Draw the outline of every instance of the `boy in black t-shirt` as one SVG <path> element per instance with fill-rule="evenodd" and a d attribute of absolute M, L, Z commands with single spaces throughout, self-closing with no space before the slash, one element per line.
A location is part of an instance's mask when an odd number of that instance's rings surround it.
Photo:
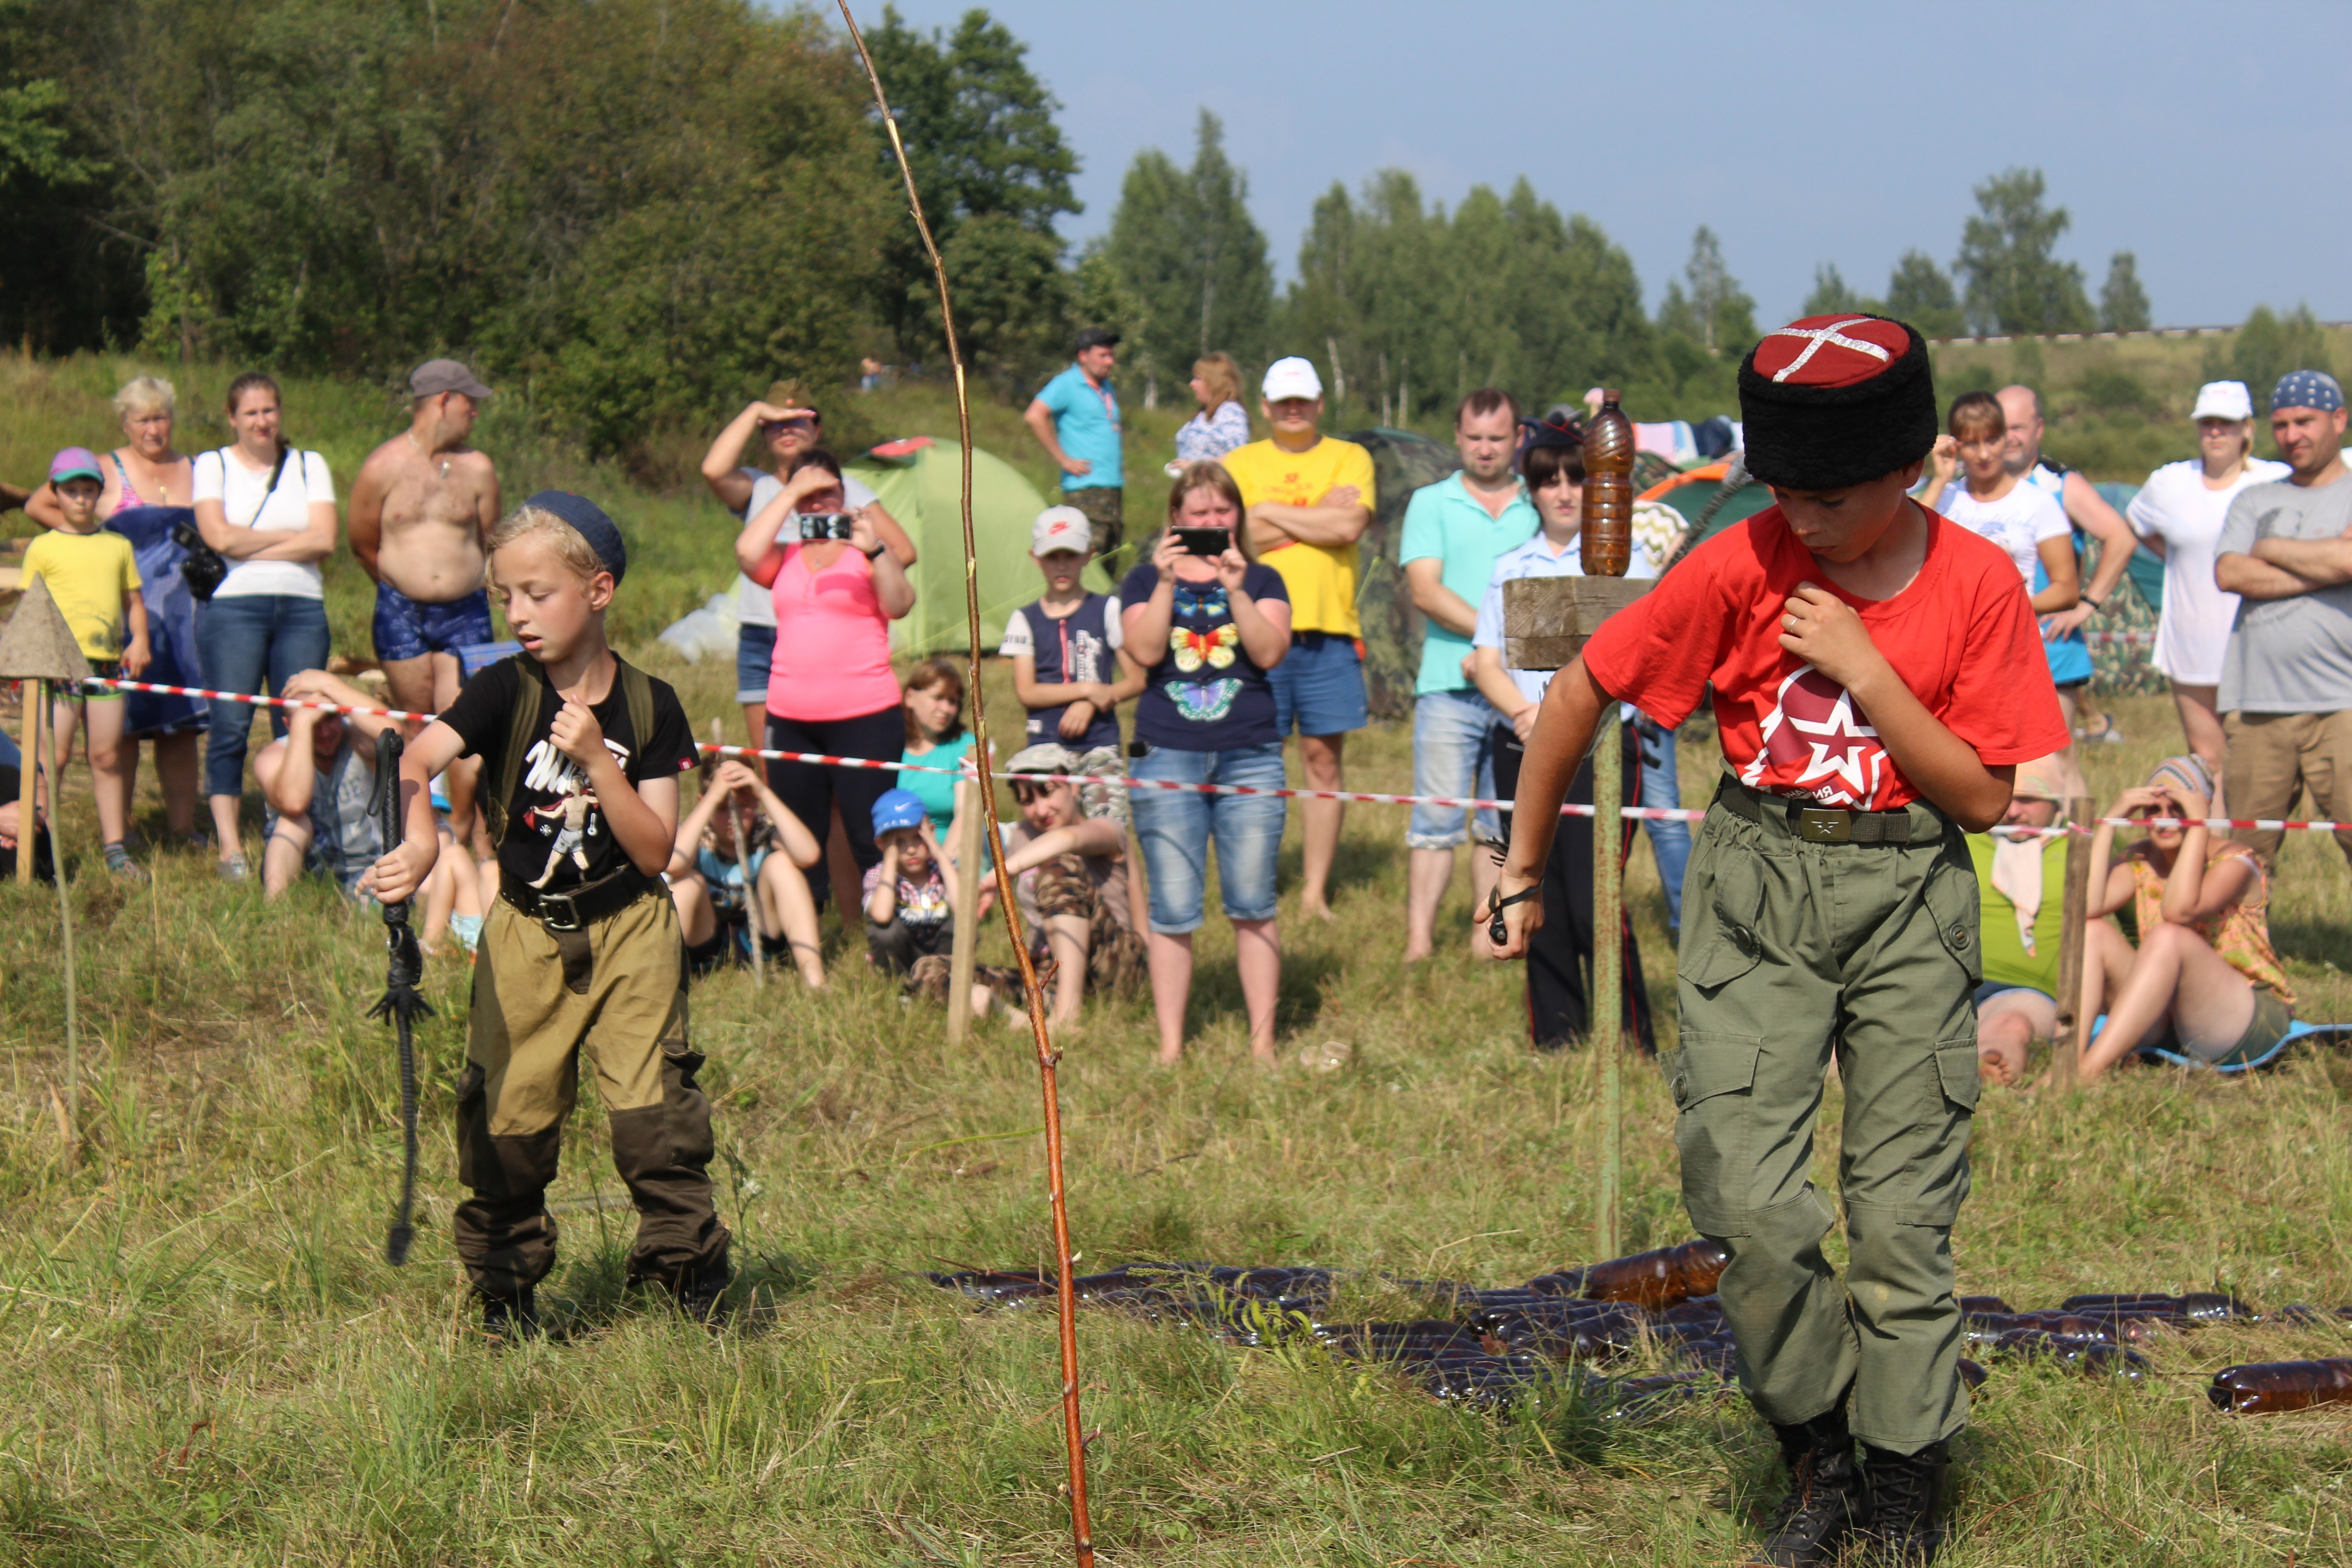
<path fill-rule="evenodd" d="M 557 1228 L 542 1199 L 558 1166 L 561 1126 L 572 1106 L 583 1049 L 609 1110 L 614 1159 L 641 1215 L 628 1275 L 665 1285 L 698 1320 L 712 1321 L 727 1284 L 729 1234 L 716 1215 L 707 1167 L 714 1152 L 708 1100 L 694 1080 L 704 1058 L 688 1047 L 685 956 L 676 910 L 659 879 L 676 839 L 679 773 L 696 760 L 688 721 L 672 689 L 618 660 L 606 644 L 603 622 L 627 560 L 619 531 L 593 503 L 561 491 L 540 491 L 492 533 L 490 575 L 523 654 L 481 670 L 403 756 L 407 837 L 376 864 L 377 894 L 396 902 L 422 885 L 439 852 L 428 781 L 463 754 L 483 759 L 482 797 L 499 839 L 500 896 L 482 931 L 468 1026 L 468 1062 L 457 1096 L 459 1177 L 475 1194 L 455 1214 L 456 1242 L 493 1336 L 510 1339 L 537 1331 L 533 1289 L 552 1266 Z"/>

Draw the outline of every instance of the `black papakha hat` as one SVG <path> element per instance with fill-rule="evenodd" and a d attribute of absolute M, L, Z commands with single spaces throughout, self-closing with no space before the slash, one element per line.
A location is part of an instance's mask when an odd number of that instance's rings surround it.
<path fill-rule="evenodd" d="M 1874 479 L 1928 455 L 1939 427 L 1927 348 L 1919 331 L 1902 321 L 1855 312 L 1805 317 L 1765 336 L 1744 360 L 1738 374 L 1748 471 L 1767 485 L 1802 490 L 1838 489 Z"/>

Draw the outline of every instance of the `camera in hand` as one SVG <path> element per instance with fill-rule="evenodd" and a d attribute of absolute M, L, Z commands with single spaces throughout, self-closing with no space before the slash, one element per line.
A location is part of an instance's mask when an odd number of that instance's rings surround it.
<path fill-rule="evenodd" d="M 1180 528 L 1174 531 L 1181 549 L 1187 554 L 1213 558 L 1220 557 L 1234 543 L 1234 534 L 1227 530 L 1217 528 Z"/>
<path fill-rule="evenodd" d="M 847 541 L 853 537 L 855 514 L 846 512 L 801 514 L 799 537 L 804 542 L 827 541 Z"/>

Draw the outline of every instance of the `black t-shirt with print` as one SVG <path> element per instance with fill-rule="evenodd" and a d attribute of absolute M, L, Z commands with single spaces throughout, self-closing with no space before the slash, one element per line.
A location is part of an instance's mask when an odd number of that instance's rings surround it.
<path fill-rule="evenodd" d="M 551 689 L 541 698 L 541 716 L 507 807 L 507 828 L 499 848 L 501 879 L 544 890 L 562 891 L 601 879 L 627 863 L 581 769 L 548 738 L 562 702 Z M 634 732 L 623 682 L 616 669 L 607 698 L 591 709 L 625 777 L 634 785 L 652 778 L 675 777 L 697 761 L 690 726 L 673 688 L 651 677 L 653 734 L 642 743 Z M 458 697 L 440 716 L 465 742 L 465 754 L 483 758 L 482 787 L 493 788 L 513 726 L 512 710 L 524 694 L 524 677 L 511 658 L 485 668 L 466 683 Z"/>

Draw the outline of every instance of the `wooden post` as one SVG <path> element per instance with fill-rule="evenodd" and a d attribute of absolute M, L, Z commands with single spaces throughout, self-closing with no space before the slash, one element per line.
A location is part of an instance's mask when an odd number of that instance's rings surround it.
<path fill-rule="evenodd" d="M 1591 1037 L 1599 1065 L 1602 1108 L 1601 1151 L 1595 1235 L 1595 1257 L 1619 1258 L 1622 1128 L 1622 725 L 1617 703 L 1605 704 L 1600 735 L 1593 752 L 1593 942 Z"/>
<path fill-rule="evenodd" d="M 960 779 L 955 787 L 956 810 L 950 852 L 956 860 L 951 871 L 956 879 L 957 911 L 951 956 L 951 975 L 949 999 L 948 1038 L 950 1044 L 959 1044 L 966 1037 L 971 1012 L 971 1000 L 981 927 L 975 913 L 980 891 L 980 814 L 982 809 L 977 780 Z"/>
<path fill-rule="evenodd" d="M 2078 1081 L 2081 1058 L 2093 1019 L 2085 1016 L 2088 879 L 2092 841 L 2088 833 L 2069 831 L 2065 865 L 2057 1005 L 2058 1022 L 2053 1075 L 2059 1083 L 2071 1086 Z M 2076 796 L 2067 801 L 2067 821 L 2078 829 L 2091 822 L 2095 806 L 2093 799 Z"/>
<path fill-rule="evenodd" d="M 1594 1246 L 1598 1257 L 1620 1257 L 1622 1134 L 1622 726 L 1617 703 L 1606 704 L 1593 751 L 1593 954 L 1591 1032 L 1599 1075 L 1602 1113 Z M 1504 583 L 1504 663 L 1514 669 L 1559 669 L 1576 659 L 1585 641 L 1609 616 L 1654 587 L 1654 580 L 1598 576 L 1520 580 Z"/>
<path fill-rule="evenodd" d="M 23 708 L 19 826 L 17 832 L 16 879 L 19 885 L 29 887 L 33 880 L 35 853 L 40 736 L 46 725 L 48 705 L 45 697 L 45 684 L 37 679 L 21 682 Z"/>

